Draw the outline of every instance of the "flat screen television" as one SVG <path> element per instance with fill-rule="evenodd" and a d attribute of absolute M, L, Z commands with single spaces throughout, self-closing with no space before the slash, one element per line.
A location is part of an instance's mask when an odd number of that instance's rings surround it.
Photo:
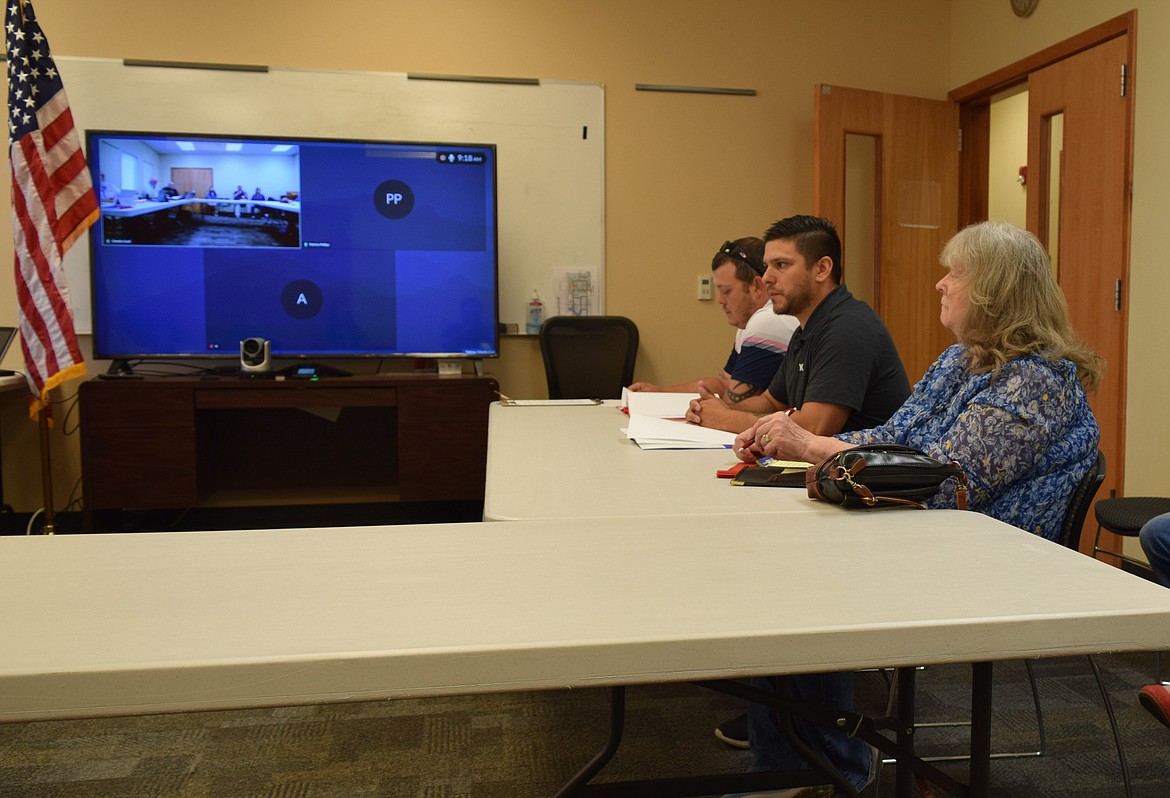
<path fill-rule="evenodd" d="M 498 356 L 496 153 L 494 145 L 238 136 L 91 130 L 87 134 L 89 163 L 101 197 L 102 219 L 90 229 L 94 355 L 116 361 L 185 357 L 239 357 L 241 341 L 252 337 L 269 340 L 273 358 L 429 357 L 480 358 Z"/>

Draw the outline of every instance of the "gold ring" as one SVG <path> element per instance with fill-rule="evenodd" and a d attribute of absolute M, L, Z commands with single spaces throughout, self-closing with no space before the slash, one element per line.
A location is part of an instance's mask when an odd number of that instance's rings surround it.
<path fill-rule="evenodd" d="M 768 433 L 764 433 L 761 439 L 762 443 L 767 444 L 769 441 L 769 437 Z"/>

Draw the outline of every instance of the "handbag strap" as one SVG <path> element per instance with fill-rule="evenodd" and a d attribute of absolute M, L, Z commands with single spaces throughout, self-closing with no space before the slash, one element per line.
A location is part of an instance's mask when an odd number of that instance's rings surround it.
<path fill-rule="evenodd" d="M 913 506 L 920 509 L 928 509 L 925 503 L 897 497 L 885 496 L 875 496 L 867 486 L 855 482 L 852 477 L 856 470 L 851 472 L 840 466 L 836 466 L 834 472 L 839 471 L 843 476 L 839 477 L 831 472 L 832 478 L 847 482 L 855 494 L 857 494 L 867 506 L 874 506 L 881 502 L 885 502 Z M 951 465 L 955 466 L 957 472 L 954 476 L 957 484 L 955 489 L 956 509 L 964 511 L 968 509 L 968 493 L 966 477 L 958 463 L 952 461 Z"/>
<path fill-rule="evenodd" d="M 867 485 L 856 482 L 853 476 L 861 468 L 860 462 L 851 470 L 839 465 L 832 468 L 829 474 L 830 478 L 847 483 L 853 492 L 861 498 L 862 502 L 871 507 L 883 502 L 911 506 L 923 510 L 927 509 L 925 503 L 897 497 L 874 495 Z"/>
<path fill-rule="evenodd" d="M 952 465 L 956 467 L 958 471 L 956 478 L 957 483 L 955 489 L 956 507 L 960 510 L 968 510 L 968 492 L 966 475 L 958 464 L 952 461 Z"/>

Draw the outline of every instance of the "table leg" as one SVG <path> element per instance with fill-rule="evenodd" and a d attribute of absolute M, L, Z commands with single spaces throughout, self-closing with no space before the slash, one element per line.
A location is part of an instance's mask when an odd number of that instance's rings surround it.
<path fill-rule="evenodd" d="M 914 746 L 916 667 L 900 667 L 897 671 L 897 693 L 898 709 L 896 715 L 899 724 L 895 736 L 896 742 L 906 750 L 913 751 Z M 895 763 L 896 772 L 895 791 L 896 798 L 908 798 L 913 794 L 914 784 L 914 774 L 910 762 L 898 756 Z"/>
<path fill-rule="evenodd" d="M 766 790 L 829 783 L 836 784 L 838 794 L 853 796 L 858 793 L 835 769 L 800 741 L 791 726 L 791 713 L 818 724 L 851 727 L 857 736 L 896 759 L 896 796 L 910 798 L 914 793 L 916 774 L 960 798 L 986 798 L 990 758 L 985 754 L 980 761 L 973 741 L 971 789 L 919 757 L 914 752 L 915 668 L 909 667 L 898 670 L 898 717 L 873 719 L 823 706 L 793 703 L 788 695 L 762 691 L 736 681 L 699 681 L 697 685 L 745 699 L 760 701 L 781 710 L 782 724 L 791 744 L 813 765 L 810 769 L 793 772 L 759 772 L 613 782 L 593 784 L 589 782 L 606 767 L 618 750 L 624 732 L 625 688 L 611 687 L 609 737 L 597 754 L 555 794 L 554 798 L 594 797 L 601 798 L 668 798 Z M 986 737 L 985 752 L 990 750 L 990 663 L 975 665 L 977 675 L 985 664 L 987 682 L 975 679 L 972 735 Z M 983 716 L 977 713 L 986 706 Z"/>
<path fill-rule="evenodd" d="M 609 737 L 604 745 L 593 758 L 568 782 L 555 794 L 554 798 L 562 798 L 573 795 L 577 790 L 585 785 L 608 764 L 619 748 L 624 729 L 625 697 L 625 687 L 619 686 L 610 688 L 610 720 Z"/>
<path fill-rule="evenodd" d="M 970 753 L 969 798 L 983 798 L 987 793 L 990 777 L 991 743 L 992 662 L 988 662 L 972 663 L 971 749 Z"/>

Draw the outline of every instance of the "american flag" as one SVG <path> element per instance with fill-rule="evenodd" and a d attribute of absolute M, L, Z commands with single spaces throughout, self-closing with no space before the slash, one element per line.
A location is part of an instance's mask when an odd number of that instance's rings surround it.
<path fill-rule="evenodd" d="M 16 289 L 19 308 L 22 345 L 30 390 L 34 395 L 31 412 L 35 419 L 46 405 L 46 393 L 64 381 L 85 375 L 85 365 L 76 340 L 62 260 L 65 252 L 99 217 L 99 204 L 74 125 L 61 80 L 29 0 L 7 0 L 6 33 L 9 94 L 10 160 L 11 167 Z"/>

